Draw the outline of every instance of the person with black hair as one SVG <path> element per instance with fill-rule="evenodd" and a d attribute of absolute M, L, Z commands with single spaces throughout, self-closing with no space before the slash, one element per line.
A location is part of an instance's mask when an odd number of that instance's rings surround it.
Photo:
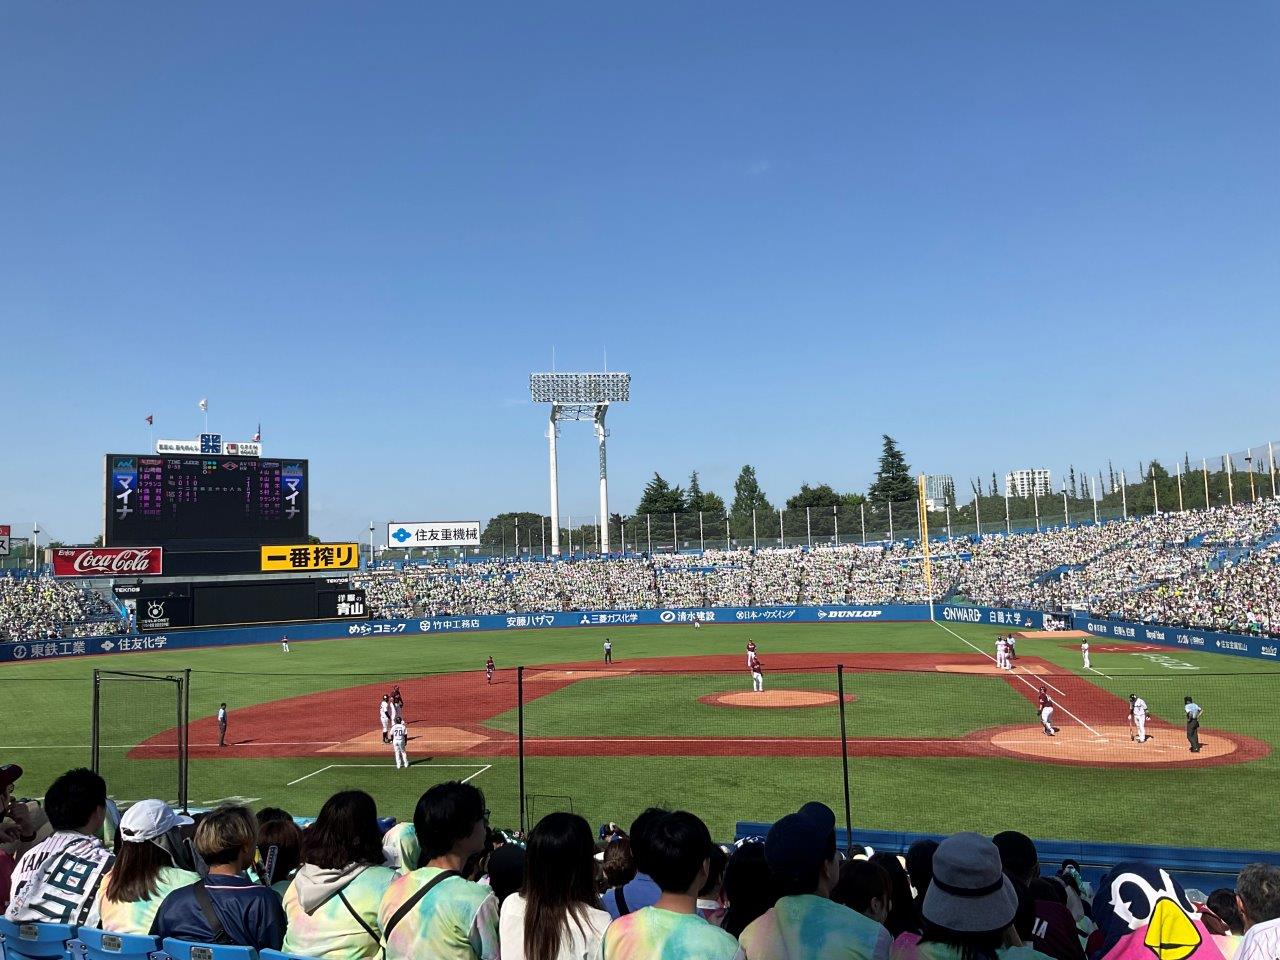
<path fill-rule="evenodd" d="M 1212 891 L 1208 896 L 1206 903 L 1207 908 L 1223 922 L 1227 929 L 1227 933 L 1233 936 L 1242 936 L 1244 932 L 1244 920 L 1237 904 L 1235 891 L 1229 888 L 1219 888 Z"/>
<path fill-rule="evenodd" d="M 603 908 L 615 919 L 636 910 L 656 903 L 662 892 L 649 873 L 644 863 L 645 851 L 645 829 L 669 812 L 653 806 L 643 811 L 633 822 L 630 833 L 630 845 L 634 867 L 633 877 L 621 886 L 616 886 L 606 892 L 602 899 Z"/>
<path fill-rule="evenodd" d="M 113 856 L 99 838 L 106 816 L 106 783 L 97 773 L 85 768 L 78 768 L 63 774 L 54 781 L 45 795 L 45 811 L 55 832 L 25 853 L 14 868 L 11 890 L 12 897 L 4 916 L 14 922 L 85 923 L 94 919 L 91 915 L 100 883 L 113 861 Z"/>
<path fill-rule="evenodd" d="M 911 883 L 906 869 L 897 856 L 886 851 L 878 851 L 871 854 L 868 861 L 879 865 L 890 878 L 891 902 L 889 913 L 884 924 L 891 937 L 895 938 L 905 933 L 914 934 L 920 931 L 920 922 L 918 906 L 911 894 Z"/>
<path fill-rule="evenodd" d="M 915 841 L 908 846 L 904 856 L 906 869 L 911 885 L 914 889 L 913 905 L 915 914 L 918 919 L 922 901 L 932 877 L 932 857 L 938 846 L 938 841 L 926 838 Z"/>
<path fill-rule="evenodd" d="M 336 793 L 326 801 L 314 823 L 302 834 L 301 865 L 284 894 L 283 905 L 288 922 L 283 949 L 291 954 L 330 960 L 366 960 L 380 953 L 379 906 L 396 873 L 383 864 L 383 853 L 375 800 L 365 791 L 352 790 Z"/>
<path fill-rule="evenodd" d="M 777 887 L 765 856 L 765 844 L 758 837 L 741 843 L 729 858 L 722 888 L 722 894 L 728 905 L 721 923 L 722 929 L 736 937 L 753 921 L 774 906 L 778 898 Z"/>
<path fill-rule="evenodd" d="M 1039 896 L 1032 887 L 1040 877 L 1040 866 L 1037 849 L 1032 839 L 1020 832 L 1010 830 L 996 834 L 992 840 L 999 853 L 1004 873 L 1016 882 L 1016 889 L 1024 899 L 1019 913 L 1028 915 L 1019 929 L 1025 942 L 1042 953 L 1057 960 L 1084 960 L 1085 954 L 1079 938 L 1076 920 L 1066 903 L 1065 888 L 1061 899 L 1057 895 Z"/>
<path fill-rule="evenodd" d="M 1270 864 L 1254 863 L 1245 866 L 1238 875 L 1236 887 L 1237 902 L 1244 924 L 1245 932 L 1236 956 L 1236 960 L 1273 960 L 1280 955 L 1280 868 Z"/>
<path fill-rule="evenodd" d="M 836 845 L 834 813 L 824 803 L 812 802 L 774 823 L 765 840 L 765 854 L 781 895 L 775 905 L 745 928 L 739 937 L 746 960 L 772 960 L 857 958 L 861 960 L 887 960 L 892 941 L 887 930 L 879 923 L 832 900 L 830 895 L 839 878 L 840 857 Z"/>
<path fill-rule="evenodd" d="M 890 876 L 881 865 L 867 860 L 856 859 L 841 862 L 839 879 L 832 890 L 831 899 L 883 925 L 888 917 L 892 901 Z"/>
<path fill-rule="evenodd" d="M 408 960 L 426 955 L 438 960 L 490 960 L 499 956 L 498 901 L 490 890 L 460 875 L 472 856 L 485 849 L 488 838 L 488 816 L 483 793 L 472 784 L 452 781 L 432 786 L 419 800 L 414 813 L 414 827 L 421 851 L 419 867 L 391 882 L 378 911 L 386 960 Z"/>
<path fill-rule="evenodd" d="M 734 937 L 704 920 L 697 912 L 697 897 L 709 877 L 712 842 L 707 826 L 696 816 L 685 811 L 661 812 L 644 825 L 641 864 L 662 890 L 656 903 L 627 914 L 612 922 L 604 933 L 601 960 L 742 960 L 743 953 Z"/>
<path fill-rule="evenodd" d="M 570 960 L 598 956 L 603 935 L 611 917 L 600 908 L 595 885 L 594 842 L 587 820 L 573 813 L 557 812 L 543 817 L 529 834 L 523 887 L 503 903 L 500 922 L 502 960 Z"/>

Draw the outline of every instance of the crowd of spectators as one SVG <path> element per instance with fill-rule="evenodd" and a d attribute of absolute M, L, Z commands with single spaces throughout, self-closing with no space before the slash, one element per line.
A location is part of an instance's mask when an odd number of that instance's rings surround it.
<path fill-rule="evenodd" d="M 121 632 L 126 625 L 119 617 L 118 613 L 100 594 L 68 582 L 46 577 L 17 577 L 0 575 L 0 641 L 48 640 L 69 637 L 97 636 Z"/>
<path fill-rule="evenodd" d="M 937 599 L 957 598 L 983 605 L 1061 610 L 1072 609 L 1203 628 L 1273 633 L 1280 629 L 1280 555 L 1269 540 L 1280 534 L 1280 502 L 1269 501 L 1014 535 L 995 534 L 931 544 L 932 594 Z M 929 598 L 921 548 L 915 543 L 745 549 L 554 562 L 516 560 L 419 566 L 379 571 L 358 578 L 375 616 L 400 617 L 715 606 L 921 603 Z"/>
<path fill-rule="evenodd" d="M 547 814 L 525 836 L 491 829 L 485 796 L 475 785 L 456 781 L 434 785 L 419 798 L 410 821 L 387 828 L 371 795 L 355 788 L 332 795 L 304 829 L 283 810 L 226 805 L 190 818 L 157 799 L 137 802 L 118 815 L 97 773 L 71 770 L 50 785 L 42 809 L 14 801 L 11 789 L 21 770 L 0 766 L 4 797 L 0 835 L 0 906 L 14 923 L 50 922 L 206 944 L 232 944 L 327 960 L 407 960 L 424 957 L 464 960 L 779 960 L 1118 960 L 1145 955 L 1152 943 L 1177 945 L 1177 960 L 1274 960 L 1280 940 L 1280 867 L 1253 863 L 1240 871 L 1235 889 L 1186 890 L 1156 863 L 1117 863 L 1092 890 L 1072 860 L 1053 873 L 1042 868 L 1034 841 L 1017 831 L 916 841 L 901 855 L 867 849 L 838 851 L 835 815 L 815 801 L 778 820 L 766 834 L 721 847 L 695 813 L 650 807 L 625 831 L 611 822 L 595 835 L 583 817 L 566 811 Z"/>

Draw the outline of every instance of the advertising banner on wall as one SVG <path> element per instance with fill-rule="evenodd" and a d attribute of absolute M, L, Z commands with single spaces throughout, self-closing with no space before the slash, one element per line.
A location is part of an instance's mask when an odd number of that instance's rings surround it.
<path fill-rule="evenodd" d="M 53 570 L 55 577 L 135 577 L 163 575 L 163 550 L 159 547 L 75 547 L 71 548 L 57 548 L 52 551 Z"/>
<path fill-rule="evenodd" d="M 476 521 L 394 522 L 388 523 L 387 548 L 454 547 L 480 546 L 481 523 Z"/>

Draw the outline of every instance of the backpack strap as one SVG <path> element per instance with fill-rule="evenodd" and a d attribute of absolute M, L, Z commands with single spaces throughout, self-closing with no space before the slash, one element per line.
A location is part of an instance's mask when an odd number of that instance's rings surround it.
<path fill-rule="evenodd" d="M 373 940 L 375 944 L 380 943 L 381 937 L 356 910 L 346 897 L 344 891 L 339 891 L 337 895 L 342 904 L 357 923 Z"/>
<path fill-rule="evenodd" d="M 227 935 L 211 897 L 205 885 L 205 880 L 201 879 L 192 885 L 196 901 L 212 933 L 212 944 L 229 944 L 233 942 Z"/>
<path fill-rule="evenodd" d="M 382 942 L 388 942 L 393 930 L 398 924 L 436 885 L 449 878 L 460 876 L 457 871 L 449 870 L 439 874 L 421 888 L 400 906 L 390 918 L 383 930 Z M 384 957 L 386 952 L 384 947 Z"/>
<path fill-rule="evenodd" d="M 614 889 L 615 898 L 615 902 L 618 908 L 619 916 L 624 916 L 630 913 L 631 911 L 623 893 L 624 885 L 620 885 Z"/>

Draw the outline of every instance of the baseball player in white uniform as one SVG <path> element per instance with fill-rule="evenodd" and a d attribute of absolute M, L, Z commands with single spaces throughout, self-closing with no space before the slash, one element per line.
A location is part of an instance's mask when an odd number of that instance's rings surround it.
<path fill-rule="evenodd" d="M 1012 663 L 1016 658 L 1016 636 L 1012 633 L 1008 635 L 1006 642 L 1007 644 L 1007 652 L 1010 668 L 1012 667 Z"/>
<path fill-rule="evenodd" d="M 763 692 L 763 682 L 762 665 L 759 659 L 753 655 L 753 659 L 751 664 L 752 684 L 752 688 L 754 692 Z"/>
<path fill-rule="evenodd" d="M 996 639 L 996 664 L 999 669 L 1009 669 L 1008 650 L 1008 646 L 1005 638 L 1002 636 Z"/>
<path fill-rule="evenodd" d="M 1141 743 L 1146 741 L 1147 737 L 1145 731 L 1148 709 L 1146 702 L 1135 694 L 1130 694 L 1130 710 L 1129 717 L 1132 723 L 1133 733 L 1133 739 Z"/>
<path fill-rule="evenodd" d="M 389 695 L 384 695 L 379 706 L 379 713 L 382 736 L 382 741 L 385 743 L 389 742 L 389 731 L 392 724 L 392 718 L 393 710 Z"/>
<path fill-rule="evenodd" d="M 1091 670 L 1090 653 L 1090 648 L 1088 640 L 1086 639 L 1081 641 L 1081 647 L 1080 647 L 1083 660 L 1083 666 L 1085 670 Z"/>
<path fill-rule="evenodd" d="M 287 655 L 290 651 L 289 642 L 287 637 L 282 636 L 281 642 L 282 646 L 282 652 Z"/>
<path fill-rule="evenodd" d="M 407 757 L 407 728 L 402 718 L 392 725 L 390 732 L 395 758 L 396 768 L 408 768 L 410 764 Z"/>

